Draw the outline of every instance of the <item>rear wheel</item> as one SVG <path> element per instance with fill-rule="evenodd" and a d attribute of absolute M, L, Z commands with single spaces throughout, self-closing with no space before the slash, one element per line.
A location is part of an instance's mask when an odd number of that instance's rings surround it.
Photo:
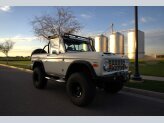
<path fill-rule="evenodd" d="M 110 93 L 113 94 L 118 92 L 122 89 L 124 84 L 122 83 L 124 82 L 117 80 L 119 81 L 106 82 L 104 85 L 104 90 L 106 93 Z"/>
<path fill-rule="evenodd" d="M 66 86 L 68 94 L 72 102 L 76 105 L 80 106 L 84 106 L 90 104 L 93 100 L 95 96 L 96 87 L 95 86 L 92 82 L 90 78 L 89 80 L 89 77 L 82 73 L 73 73 L 69 78 L 67 82 L 67 85 Z"/>
<path fill-rule="evenodd" d="M 34 87 L 39 88 L 37 89 L 41 89 L 45 88 L 45 87 L 47 84 L 47 79 L 45 78 L 45 74 L 44 70 L 40 67 L 35 67 L 33 71 L 33 81 Z"/>

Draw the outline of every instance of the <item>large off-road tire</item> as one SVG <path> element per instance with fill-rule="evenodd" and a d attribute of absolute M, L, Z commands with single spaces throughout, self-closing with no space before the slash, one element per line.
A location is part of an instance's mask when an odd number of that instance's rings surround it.
<path fill-rule="evenodd" d="M 124 83 L 123 82 L 118 80 L 119 81 L 115 81 L 109 82 L 104 83 L 104 90 L 107 94 L 108 93 L 114 94 L 120 91 L 123 87 Z"/>
<path fill-rule="evenodd" d="M 33 83 L 34 87 L 39 88 L 37 89 L 42 89 L 46 87 L 47 83 L 47 79 L 45 77 L 45 73 L 43 69 L 44 68 L 39 67 L 35 67 L 33 71 Z"/>
<path fill-rule="evenodd" d="M 88 76 L 82 73 L 73 73 L 68 79 L 66 87 L 67 91 L 68 94 L 72 102 L 76 105 L 80 106 L 84 106 L 90 104 L 93 100 L 95 96 L 95 94 L 96 88 L 94 84 Z"/>

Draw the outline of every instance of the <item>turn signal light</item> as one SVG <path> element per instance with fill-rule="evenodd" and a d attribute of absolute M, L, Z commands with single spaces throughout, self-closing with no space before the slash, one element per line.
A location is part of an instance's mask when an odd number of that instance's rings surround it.
<path fill-rule="evenodd" d="M 98 64 L 92 64 L 93 67 L 98 67 Z"/>

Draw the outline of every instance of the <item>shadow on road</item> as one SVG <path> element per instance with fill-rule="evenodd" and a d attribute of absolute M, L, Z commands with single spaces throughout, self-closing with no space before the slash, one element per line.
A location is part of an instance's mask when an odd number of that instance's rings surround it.
<path fill-rule="evenodd" d="M 139 98 L 134 95 L 129 95 L 123 92 L 120 92 L 116 94 L 108 94 L 103 91 L 99 89 L 97 89 L 96 94 L 96 96 L 93 102 L 89 105 L 85 107 L 78 107 L 71 103 L 67 95 L 65 85 L 66 84 L 60 83 L 49 82 L 49 84 L 47 88 L 47 90 L 51 91 L 51 92 L 60 94 L 61 98 L 61 99 L 66 101 L 65 103 L 69 104 L 69 107 L 75 110 L 76 109 L 80 110 L 79 111 L 79 114 L 73 114 L 76 115 L 106 115 L 110 116 L 115 115 L 113 116 L 121 115 L 125 116 L 136 115 L 164 115 L 164 114 L 163 110 L 161 113 L 161 108 L 164 109 L 164 106 L 161 107 L 154 102 L 151 102 L 151 104 L 148 100 L 146 101 L 141 98 Z M 160 104 L 161 106 L 162 104 L 163 106 L 164 102 Z M 68 113 L 67 115 L 69 115 Z"/>

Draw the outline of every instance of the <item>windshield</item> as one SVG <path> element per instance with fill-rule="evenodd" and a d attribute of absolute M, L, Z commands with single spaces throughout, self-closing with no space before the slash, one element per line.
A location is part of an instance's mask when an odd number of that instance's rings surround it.
<path fill-rule="evenodd" d="M 88 42 L 86 41 L 77 40 L 71 39 L 73 40 L 69 39 L 70 40 L 64 39 L 64 41 L 66 52 L 74 51 L 77 52 L 86 52 L 93 51 L 89 42 L 88 40 Z"/>

